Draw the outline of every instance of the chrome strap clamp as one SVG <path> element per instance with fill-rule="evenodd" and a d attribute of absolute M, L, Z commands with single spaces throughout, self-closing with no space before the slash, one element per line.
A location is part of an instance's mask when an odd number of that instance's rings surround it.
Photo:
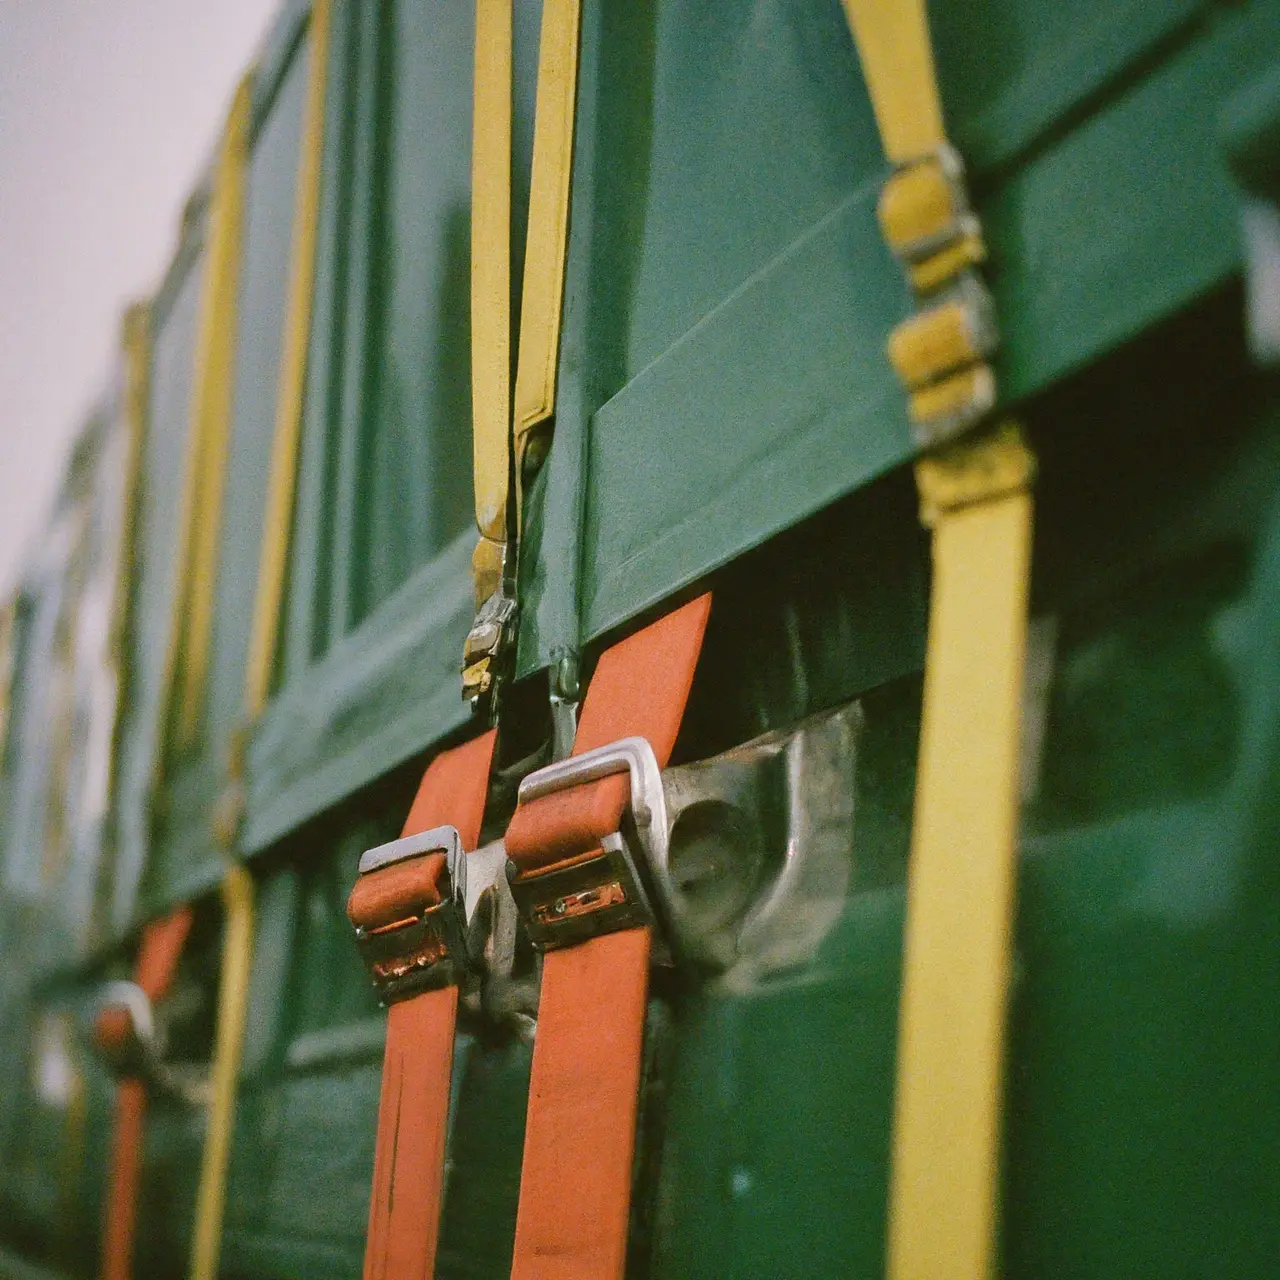
<path fill-rule="evenodd" d="M 146 992 L 138 983 L 127 980 L 112 980 L 103 986 L 93 1007 L 95 1027 L 104 1013 L 121 1011 L 127 1019 L 127 1032 L 120 1040 L 94 1037 L 94 1045 L 102 1059 L 116 1075 L 150 1077 L 155 1075 L 163 1059 L 163 1041 L 157 1026 L 152 1001 Z"/>
<path fill-rule="evenodd" d="M 359 877 L 373 876 L 393 866 L 434 853 L 444 853 L 448 883 L 440 903 L 422 909 L 410 909 L 403 918 L 378 927 L 355 926 L 357 945 L 383 1004 L 390 1004 L 425 991 L 457 984 L 470 966 L 466 941 L 466 859 L 456 827 L 445 825 L 372 848 L 361 855 Z"/>
<path fill-rule="evenodd" d="M 514 861 L 507 861 L 507 877 L 511 892 L 534 945 L 544 951 L 575 944 L 601 934 L 671 921 L 674 900 L 668 873 L 668 822 L 660 768 L 649 742 L 639 737 L 629 737 L 552 764 L 528 775 L 520 785 L 518 799 L 521 804 L 625 772 L 630 778 L 629 825 L 602 838 L 599 851 L 534 870 L 522 870 Z"/>

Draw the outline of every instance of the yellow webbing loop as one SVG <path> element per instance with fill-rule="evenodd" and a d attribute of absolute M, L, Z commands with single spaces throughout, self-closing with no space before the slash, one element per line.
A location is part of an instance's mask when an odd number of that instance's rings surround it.
<path fill-rule="evenodd" d="M 331 22 L 331 0 L 314 0 L 311 13 L 309 62 L 293 220 L 290 268 L 268 491 L 245 682 L 245 727 L 230 742 L 227 787 L 212 816 L 213 834 L 229 860 L 221 887 L 224 906 L 224 934 L 210 1103 L 200 1177 L 190 1270 L 191 1280 L 216 1280 L 221 1241 L 228 1165 L 234 1131 L 236 1094 L 242 1054 L 254 942 L 254 883 L 251 873 L 233 858 L 243 809 L 244 759 L 247 732 L 267 704 L 276 654 L 292 523 L 309 346 L 320 199 Z"/>
<path fill-rule="evenodd" d="M 560 338 L 573 145 L 580 20 L 580 0 L 544 0 L 541 29 L 530 193 L 514 407 L 515 482 L 518 520 L 522 513 L 522 469 L 530 433 L 553 414 Z"/>
<path fill-rule="evenodd" d="M 843 0 L 861 59 L 865 79 L 887 159 L 896 167 L 883 189 L 877 212 L 885 241 L 901 263 L 923 313 L 901 324 L 891 340 L 891 360 L 910 392 L 911 417 L 917 440 L 924 448 L 940 444 L 976 425 L 990 411 L 989 384 L 980 374 L 955 380 L 958 358 L 980 366 L 994 346 L 994 330 L 987 336 L 985 289 L 971 270 L 987 256 L 978 221 L 969 210 L 961 162 L 946 140 L 924 0 Z M 937 319 L 938 292 L 959 284 L 959 293 L 948 301 L 970 313 L 962 325 L 971 335 L 983 332 L 982 341 L 965 342 L 953 325 L 948 342 L 926 341 L 921 330 Z M 945 390 L 933 395 L 928 383 L 950 381 Z M 929 337 L 939 337 L 936 322 Z"/>
<path fill-rule="evenodd" d="M 908 396 L 908 410 L 911 421 L 918 427 L 928 424 L 945 423 L 964 420 L 974 411 L 983 417 L 995 407 L 996 391 L 994 375 L 986 363 L 975 365 L 915 390 Z"/>
<path fill-rule="evenodd" d="M 531 178 L 514 408 L 511 395 L 510 302 L 512 50 L 512 0 L 477 0 L 472 180 L 472 382 L 475 509 L 479 538 L 472 560 L 477 615 L 463 651 L 463 695 L 475 704 L 493 692 L 496 674 L 511 643 L 515 613 L 512 533 L 521 528 L 525 461 L 533 431 L 553 413 L 559 349 L 575 110 L 580 12 L 579 0 L 545 0 L 542 15 Z"/>
<path fill-rule="evenodd" d="M 267 703 L 274 668 L 292 528 L 310 334 L 321 188 L 331 15 L 331 0 L 313 0 L 308 73 L 293 221 L 289 281 L 267 499 L 246 676 L 246 712 L 251 723 Z"/>
<path fill-rule="evenodd" d="M 927 384 L 940 375 L 946 375 L 984 360 L 994 347 L 994 326 L 988 322 L 986 295 L 976 290 L 971 291 L 959 288 L 954 295 L 923 311 L 898 326 L 890 336 L 886 354 L 903 384 L 914 389 Z"/>
<path fill-rule="evenodd" d="M 877 214 L 885 242 L 897 253 L 905 252 L 940 235 L 962 215 L 957 205 L 956 189 L 939 163 L 929 160 L 904 169 L 893 183 L 887 184 L 878 203 Z"/>
<path fill-rule="evenodd" d="M 1033 456 L 1013 423 L 954 441 L 989 412 L 995 401 L 994 377 L 984 358 L 995 344 L 969 270 L 984 257 L 980 229 L 967 207 L 960 164 L 945 138 L 923 0 L 844 0 L 888 159 L 896 166 L 879 203 L 882 232 L 905 269 L 921 310 L 890 338 L 890 357 L 909 392 L 911 413 L 921 444 L 945 446 L 918 459 L 916 471 L 923 523 L 932 528 L 933 576 L 907 900 L 887 1236 L 887 1274 L 890 1280 L 989 1280 L 996 1272 L 1002 1090 L 1017 850 L 1019 733 L 1031 555 Z M 958 281 L 958 293 L 936 294 Z"/>
<path fill-rule="evenodd" d="M 191 1280 L 217 1280 L 228 1165 L 234 1128 L 236 1092 L 241 1061 L 253 949 L 254 885 L 250 872 L 242 865 L 232 864 L 223 878 L 224 930 L 210 1100 L 197 1199 L 190 1267 Z"/>
<path fill-rule="evenodd" d="M 234 95 L 219 153 L 210 214 L 210 233 L 201 301 L 192 394 L 190 440 L 180 545 L 184 564 L 175 597 L 174 653 L 171 659 L 179 675 L 174 695 L 176 745 L 181 748 L 194 742 L 205 695 L 211 646 L 222 522 L 221 516 L 233 412 L 235 351 L 237 338 L 238 299 L 252 99 L 251 76 L 245 76 Z"/>
<path fill-rule="evenodd" d="M 471 341 L 475 520 L 481 540 L 473 559 L 477 608 L 498 588 L 502 574 L 501 549 L 506 540 L 507 500 L 510 470 L 510 339 L 511 317 L 510 236 L 512 122 L 512 0 L 476 0 L 471 231 Z"/>

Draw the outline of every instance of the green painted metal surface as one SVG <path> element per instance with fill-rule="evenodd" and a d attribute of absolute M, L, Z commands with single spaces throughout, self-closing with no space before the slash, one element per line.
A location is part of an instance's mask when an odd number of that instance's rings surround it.
<path fill-rule="evenodd" d="M 458 694 L 458 656 L 474 610 L 469 566 L 474 539 L 464 534 L 443 554 L 414 575 L 363 627 L 337 643 L 330 653 L 282 691 L 253 743 L 250 759 L 249 817 L 243 839 L 248 850 L 260 851 L 300 824 L 419 752 L 424 741 L 433 741 L 464 724 L 469 713 Z"/>
<path fill-rule="evenodd" d="M 993 244 L 992 278 L 1006 334 L 1002 385 L 1024 410 L 1040 461 L 1028 722 L 1044 732 L 1026 759 L 1001 1245 L 1006 1276 L 1272 1275 L 1280 1248 L 1278 1058 L 1280 672 L 1280 391 L 1243 361 L 1233 192 L 1217 144 L 1224 96 L 1275 62 L 1276 4 L 1054 7 L 1023 0 L 998 11 L 933 5 L 941 79 Z M 557 437 L 531 495 L 520 670 L 532 678 L 562 648 L 588 647 L 695 584 L 715 586 L 716 604 L 677 756 L 694 760 L 854 698 L 861 704 L 850 890 L 812 960 L 755 981 L 660 977 L 654 984 L 630 1275 L 659 1277 L 848 1276 L 881 1274 L 903 906 L 928 593 L 928 547 L 917 523 L 905 420 L 879 350 L 906 297 L 875 233 L 872 206 L 883 167 L 838 3 L 731 5 L 587 3 Z M 464 728 L 455 664 L 470 614 L 465 261 L 471 17 L 462 11 L 348 1 L 336 6 L 320 260 L 286 640 L 276 697 L 252 745 L 246 837 L 259 879 L 258 942 L 223 1254 L 229 1276 L 359 1275 L 384 1028 L 342 914 L 360 850 L 396 834 L 429 749 Z M 201 751 L 172 771 L 146 905 L 207 888 L 216 870 L 203 834 L 238 702 L 274 383 L 302 61 L 284 62 L 256 126 L 241 353 L 213 675 Z M 131 921 L 143 847 L 146 755 L 189 393 L 199 221 L 161 297 L 133 645 L 139 666 L 126 728 L 117 927 Z M 504 1278 L 510 1271 L 530 1049 L 512 1034 L 468 1023 L 458 1039 L 439 1276 Z M 0 1136 L 1 1237 L 78 1275 L 93 1271 L 111 1095 L 104 1074 L 87 1065 L 85 1159 L 59 1184 L 67 1107 L 36 1094 L 30 1062 L 4 1054 Z M 201 1131 L 199 1112 L 168 1101 L 149 1125 L 140 1275 L 184 1271 Z M 85 1013 L 100 980 L 130 971 L 126 946 L 70 969 L 42 961 L 38 1002 L 17 1012 L 25 1045 L 41 1012 Z M 180 985 L 192 1006 L 175 1039 L 191 1062 L 208 1060 L 218 913 L 206 900 Z M 536 4 L 519 8 L 517 151 L 526 156 Z M 0 916 L 5 948 L 40 933 L 40 917 Z M 543 691 L 531 678 L 512 705 L 533 708 Z"/>
<path fill-rule="evenodd" d="M 1035 592 L 1036 631 L 1056 637 L 1044 706 L 1045 744 L 1028 783 L 1020 893 L 1003 1247 L 1007 1276 L 1191 1273 L 1218 1265 L 1234 1276 L 1268 1276 L 1278 1243 L 1273 1206 L 1280 1114 L 1266 1085 L 1280 1042 L 1272 1012 L 1277 998 L 1274 847 L 1280 816 L 1272 798 L 1280 748 L 1274 631 L 1280 605 L 1276 389 L 1240 366 L 1239 296 L 1233 290 L 1031 407 L 1030 422 L 1043 462 Z M 841 918 L 809 965 L 755 984 L 659 983 L 649 1031 L 665 1045 L 649 1088 L 648 1158 L 661 1171 L 643 1196 L 637 1245 L 652 1276 L 855 1275 L 880 1272 L 905 865 L 912 800 L 926 573 L 908 478 L 897 472 L 726 569 L 679 753 L 693 758 L 855 695 L 865 714 L 855 785 L 854 879 Z M 286 1277 L 308 1268 L 359 1274 L 382 1028 L 341 915 L 358 851 L 393 832 L 415 781 L 404 769 L 353 810 L 310 830 L 283 910 L 284 987 L 289 993 L 244 1094 L 228 1249 L 236 1273 Z M 509 1264 L 528 1054 L 517 1041 L 484 1042 L 460 1039 L 440 1275 L 503 1277 Z"/>
<path fill-rule="evenodd" d="M 0 845 L 8 862 L 13 819 L 13 807 L 20 790 L 17 777 L 22 765 L 22 728 L 31 701 L 30 680 L 33 617 L 35 605 L 31 585 L 23 581 L 13 593 L 13 612 L 9 642 L 9 670 L 6 674 L 8 698 L 3 742 L 0 746 Z"/>
<path fill-rule="evenodd" d="M 325 305 L 318 318 L 337 348 L 327 388 L 312 387 L 327 400 L 328 415 L 308 414 L 303 510 L 316 540 L 298 541 L 294 551 L 293 652 L 299 665 L 320 656 L 363 621 L 418 568 L 443 550 L 466 527 L 470 486 L 469 418 L 469 193 L 471 16 L 463 7 L 445 11 L 404 4 L 369 6 L 339 4 L 335 94 L 344 95 L 345 121 L 331 113 L 326 165 L 326 237 L 321 268 Z"/>
<path fill-rule="evenodd" d="M 102 924 L 98 880 L 102 862 L 105 778 L 117 689 L 105 670 L 108 620 L 118 570 L 121 511 L 121 434 L 117 398 L 112 392 L 96 407 L 74 442 L 46 530 L 29 561 L 14 606 L 13 679 L 0 772 L 0 885 L 19 900 L 47 901 L 51 922 L 63 946 L 82 952 Z"/>
<path fill-rule="evenodd" d="M 935 3 L 927 5 L 940 89 L 952 136 L 970 166 L 979 172 L 1007 169 L 1036 148 L 1045 146 L 1130 83 L 1136 68 L 1149 67 L 1182 42 L 1196 39 L 1213 8 L 1202 0 L 1127 0 L 1119 4 L 1090 0 L 1068 10 L 1047 0 L 1024 0 L 1015 6 Z"/>
<path fill-rule="evenodd" d="M 884 333 L 906 311 L 905 291 L 874 230 L 873 204 L 882 164 L 865 94 L 838 4 L 812 12 L 781 3 L 752 14 L 664 5 L 587 5 L 557 443 L 530 499 L 520 671 L 527 675 L 607 631 L 905 459 L 911 450 L 900 398 L 881 355 Z M 993 20 L 1007 55 L 973 76 L 972 41 L 942 18 L 937 39 L 944 83 L 966 83 L 951 111 L 976 168 L 996 172 L 983 206 L 995 253 L 993 279 L 1006 336 L 1001 381 L 1011 399 L 1031 395 L 1221 281 L 1236 265 L 1235 203 L 1213 132 L 1228 68 L 1265 62 L 1275 6 L 1204 15 L 1195 4 L 1150 6 L 1141 22 L 1081 24 L 1067 40 L 1049 15 Z M 417 473 L 408 453 L 369 489 L 358 470 L 388 422 L 375 366 L 384 331 L 425 349 L 441 311 L 403 311 L 387 329 L 373 246 L 394 232 L 395 193 L 422 183 L 395 137 L 397 114 L 447 123 L 447 108 L 387 79 L 386 44 L 405 49 L 427 29 L 388 32 L 365 13 L 346 140 L 331 179 L 353 192 L 332 257 L 341 370 L 329 420 L 310 419 L 291 612 L 290 683 L 254 746 L 249 841 L 258 848 L 457 727 L 449 654 L 463 635 L 466 581 L 460 548 L 426 536 L 427 507 L 396 517 L 396 498 L 378 488 Z M 459 601 L 456 614 L 422 595 L 420 641 L 411 644 L 396 621 L 411 605 L 407 584 L 358 630 L 362 687 L 421 691 L 412 708 L 380 711 L 356 734 L 348 714 L 304 711 L 363 701 L 345 663 L 314 666 L 423 556 L 433 565 L 413 579 Z M 417 399 L 436 425 L 420 437 L 423 451 L 467 405 L 456 364 Z M 417 481 L 465 512 L 465 441 L 458 437 L 450 469 Z M 445 215 L 418 198 L 418 235 L 434 236 L 415 270 L 433 272 Z M 1096 215 L 1083 222 L 1071 193 L 1088 188 Z M 458 32 L 434 46 L 428 62 L 467 42 Z M 424 282 L 414 296 L 449 308 L 436 286 Z M 1134 136 L 1144 138 L 1144 165 L 1129 163 Z M 438 399 L 452 385 L 461 397 L 447 415 Z M 431 360 L 466 356 L 445 343 Z M 393 212 L 377 212 L 383 183 Z M 420 649 L 441 655 L 424 670 Z"/>
<path fill-rule="evenodd" d="M 875 230 L 874 203 L 883 165 L 848 37 L 809 13 L 802 22 L 785 4 L 751 12 L 691 13 L 663 5 L 625 7 L 610 30 L 610 8 L 585 57 L 606 57 L 593 90 L 604 103 L 587 173 L 590 261 L 574 305 L 585 307 L 587 337 L 572 373 L 586 385 L 572 402 L 567 469 L 587 471 L 577 616 L 562 603 L 526 624 L 523 669 L 545 665 L 554 649 L 594 638 L 905 458 L 911 451 L 899 393 L 882 355 L 884 335 L 907 311 L 906 291 Z M 993 184 L 981 203 L 993 256 L 991 275 L 1005 342 L 997 367 L 1005 397 L 1016 402 L 1039 391 L 1224 280 L 1238 264 L 1237 205 L 1217 136 L 1218 113 L 1239 78 L 1271 64 L 1279 15 L 1265 2 L 1213 15 L 1188 33 L 1177 11 L 1166 15 L 1175 40 L 1154 46 L 1166 55 L 1141 79 L 1107 84 L 1096 113 L 1052 136 Z M 1044 101 L 989 90 L 981 111 L 1017 115 L 1031 137 L 1059 92 L 1049 83 Z M 536 610 L 561 561 L 530 565 L 530 597 Z M 981 94 L 954 109 L 959 137 Z M 554 449 L 546 486 L 565 490 Z M 1023 38 L 1051 40 L 1053 27 L 1029 24 Z M 710 49 L 736 51 L 729 73 Z M 980 172 L 987 157 L 977 145 L 972 160 Z"/>
<path fill-rule="evenodd" d="M 45 866 L 55 749 L 52 716 L 59 674 L 57 656 L 60 626 L 70 604 L 69 559 L 70 547 L 64 526 L 63 535 L 28 588 L 24 622 L 24 661 L 20 697 L 14 711 L 12 727 L 13 761 L 10 795 L 5 814 L 4 881 L 10 893 L 36 900 L 47 877 Z"/>
<path fill-rule="evenodd" d="M 342 349 L 347 322 L 346 271 L 348 245 L 347 219 L 352 200 L 350 173 L 356 80 L 353 68 L 358 36 L 357 11 L 349 4 L 337 3 L 332 10 L 316 252 L 309 348 L 285 612 L 281 627 L 277 682 L 286 684 L 323 653 L 328 641 L 327 611 L 317 607 L 319 584 L 328 570 L 332 535 L 327 478 L 330 424 L 337 419 L 342 393 Z"/>
<path fill-rule="evenodd" d="M 359 509 L 351 530 L 350 625 L 357 625 L 418 567 L 443 550 L 468 525 L 471 481 L 466 426 L 470 420 L 469 327 L 470 100 L 465 90 L 472 53 L 472 23 L 463 5 L 450 10 L 400 3 L 384 7 L 378 47 L 374 172 L 360 176 L 371 187 L 375 213 L 370 246 L 372 311 L 364 339 L 370 344 L 368 382 L 357 430 L 358 471 L 353 480 Z"/>

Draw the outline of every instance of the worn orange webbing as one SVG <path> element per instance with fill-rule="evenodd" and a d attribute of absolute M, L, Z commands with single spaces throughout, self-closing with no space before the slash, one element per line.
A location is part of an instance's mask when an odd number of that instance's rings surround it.
<path fill-rule="evenodd" d="M 650 944 L 649 929 L 637 928 L 604 935 L 545 954 L 531 1081 L 512 1280 L 614 1280 L 624 1275 Z M 601 657 L 584 704 L 574 755 L 634 735 L 646 737 L 661 767 L 668 762 L 682 720 L 710 611 L 711 597 L 705 594 L 614 646 Z M 619 774 L 519 806 L 506 834 L 506 853 L 525 872 L 594 849 L 606 835 L 618 830 L 629 796 L 628 778 Z"/>
<path fill-rule="evenodd" d="M 458 991 L 452 984 L 393 1003 L 389 1009 L 363 1280 L 428 1280 L 433 1276 L 443 1187 L 443 1170 Z M 456 827 L 464 850 L 474 850 L 479 839 L 496 731 L 492 731 L 436 757 L 425 773 L 401 834 L 407 837 L 445 824 Z M 348 903 L 348 914 L 354 924 L 375 927 L 388 922 L 385 913 L 399 895 L 431 894 L 444 865 L 444 855 L 433 855 L 388 870 L 389 886 L 381 875 L 360 878 Z"/>
<path fill-rule="evenodd" d="M 110 1178 L 104 1223 L 102 1273 L 103 1280 L 129 1280 L 132 1274 L 133 1246 L 141 1166 L 147 1086 L 137 1078 L 123 1078 L 118 1085 L 115 1122 L 110 1163 Z M 134 979 L 153 1003 L 161 999 L 172 986 L 181 952 L 190 928 L 192 916 L 190 907 L 183 907 L 169 916 L 147 926 L 143 931 Z M 121 1019 L 122 1012 L 108 1007 L 99 1017 L 95 1032 L 99 1039 L 112 1039 L 128 1032 L 128 1022 Z"/>

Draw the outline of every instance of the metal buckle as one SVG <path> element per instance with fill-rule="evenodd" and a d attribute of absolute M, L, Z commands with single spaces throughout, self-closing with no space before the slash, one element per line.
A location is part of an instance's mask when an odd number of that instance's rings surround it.
<path fill-rule="evenodd" d="M 956 149 L 944 143 L 929 154 L 906 162 L 896 167 L 883 187 L 879 214 L 884 234 L 891 250 L 910 276 L 910 267 L 924 262 L 967 238 L 981 235 L 981 225 L 970 207 L 963 161 Z M 903 213 L 914 212 L 910 205 L 896 205 L 894 197 L 914 187 L 918 193 L 920 183 L 929 184 L 933 179 L 945 192 L 945 207 L 933 206 L 941 216 L 938 221 L 911 234 L 897 224 Z"/>
<path fill-rule="evenodd" d="M 416 915 L 375 929 L 356 926 L 356 942 L 383 1004 L 389 1004 L 424 991 L 457 984 L 469 966 L 466 938 L 466 859 L 458 832 L 454 826 L 442 826 L 370 849 L 360 857 L 359 876 L 374 875 L 390 866 L 431 853 L 444 853 L 449 884 L 447 894 L 440 903 Z"/>
<path fill-rule="evenodd" d="M 134 981 L 115 980 L 105 983 L 94 1003 L 95 1018 L 109 1010 L 122 1009 L 129 1018 L 129 1037 L 118 1045 L 95 1040 L 94 1045 L 103 1059 L 117 1075 L 152 1076 L 162 1059 L 163 1048 L 157 1031 L 152 1002 L 141 986 Z"/>
<path fill-rule="evenodd" d="M 514 862 L 508 862 L 507 875 L 512 895 L 534 945 L 543 951 L 571 945 L 608 932 L 653 925 L 654 913 L 635 864 L 620 833 L 613 833 L 602 840 L 600 854 L 544 870 L 521 874 Z"/>
<path fill-rule="evenodd" d="M 104 1043 L 92 1034 L 89 1040 L 101 1060 L 118 1077 L 141 1079 L 149 1088 L 181 1099 L 191 1105 L 208 1105 L 208 1081 L 203 1073 L 193 1074 L 182 1066 L 171 1064 L 165 1060 L 166 1037 L 149 996 L 138 983 L 127 980 L 115 980 L 105 983 L 91 1007 L 91 1022 L 96 1024 L 97 1018 L 106 1010 L 121 1009 L 129 1016 L 129 1035 L 119 1044 Z"/>
<path fill-rule="evenodd" d="M 499 687 L 509 673 L 510 661 L 513 655 L 518 606 L 504 582 L 481 605 L 465 640 L 462 673 L 462 697 L 476 710 L 488 699 L 490 718 L 495 720 Z"/>
<path fill-rule="evenodd" d="M 520 805 L 625 771 L 631 778 L 630 810 L 637 848 L 634 852 L 622 830 L 604 837 L 599 853 L 532 871 L 523 871 L 509 860 L 507 874 L 511 892 L 534 944 L 543 951 L 574 944 L 601 934 L 670 921 L 674 897 L 667 870 L 668 825 L 661 773 L 651 746 L 643 737 L 628 737 L 552 764 L 528 775 L 519 786 Z"/>

